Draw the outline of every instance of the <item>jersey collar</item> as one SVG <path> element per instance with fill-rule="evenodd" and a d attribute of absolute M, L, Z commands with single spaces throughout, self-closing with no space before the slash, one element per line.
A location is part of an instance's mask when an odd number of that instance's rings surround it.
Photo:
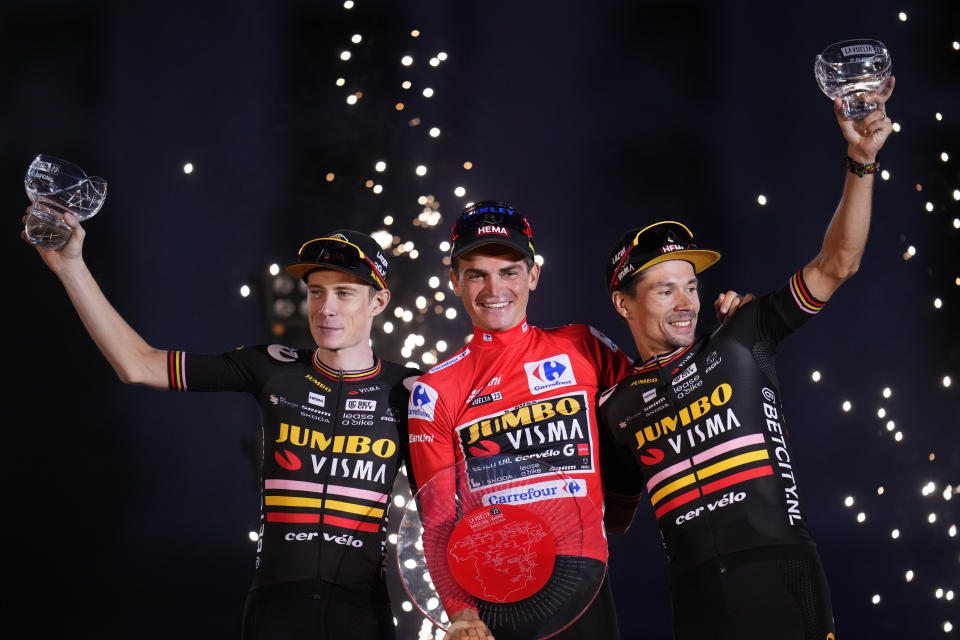
<path fill-rule="evenodd" d="M 500 348 L 510 346 L 519 343 L 529 335 L 532 327 L 528 324 L 525 317 L 517 326 L 504 331 L 492 332 L 479 328 L 474 325 L 474 330 L 473 337 L 470 343 L 471 349 L 481 348 Z"/>
<path fill-rule="evenodd" d="M 312 362 L 315 370 L 326 378 L 336 381 L 356 381 L 368 379 L 374 377 L 379 374 L 382 368 L 381 360 L 374 354 L 374 363 L 371 368 L 354 371 L 343 371 L 332 368 L 326 365 L 320 360 L 318 348 L 313 352 Z"/>
<path fill-rule="evenodd" d="M 634 373 L 645 373 L 659 369 L 679 359 L 697 343 L 695 342 L 685 347 L 679 348 L 669 353 L 665 354 L 652 356 L 652 357 L 640 364 L 635 364 Z"/>

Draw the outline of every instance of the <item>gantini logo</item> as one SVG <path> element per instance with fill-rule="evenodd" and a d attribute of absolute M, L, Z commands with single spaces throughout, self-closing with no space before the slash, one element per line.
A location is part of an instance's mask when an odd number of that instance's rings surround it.
<path fill-rule="evenodd" d="M 434 413 L 438 396 L 438 392 L 427 384 L 417 382 L 411 394 L 408 406 L 408 417 L 432 422 L 434 419 Z"/>
<path fill-rule="evenodd" d="M 524 369 L 527 375 L 530 392 L 534 394 L 540 393 L 554 388 L 576 384 L 571 363 L 567 354 L 560 354 L 535 362 L 524 364 Z"/>

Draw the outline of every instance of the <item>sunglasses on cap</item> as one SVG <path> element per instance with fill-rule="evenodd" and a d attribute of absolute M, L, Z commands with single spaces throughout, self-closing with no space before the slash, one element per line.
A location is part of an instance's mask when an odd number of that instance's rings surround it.
<path fill-rule="evenodd" d="M 298 254 L 302 262 L 323 263 L 329 263 L 340 266 L 348 267 L 356 267 L 364 270 L 368 266 L 371 270 L 371 274 L 382 289 L 388 289 L 378 267 L 356 244 L 336 238 L 316 238 L 305 243 L 301 248 Z"/>
<path fill-rule="evenodd" d="M 630 244 L 623 249 L 623 253 L 613 270 L 613 275 L 608 286 L 610 290 L 615 289 L 617 285 L 621 284 L 621 270 L 628 260 L 633 252 L 637 251 L 636 255 L 642 256 L 646 261 L 663 254 L 690 249 L 697 249 L 696 245 L 692 243 L 693 236 L 689 229 L 681 223 L 671 221 L 658 223 L 640 230 L 634 237 Z"/>
<path fill-rule="evenodd" d="M 458 218 L 451 232 L 451 244 L 455 242 L 465 231 L 475 229 L 485 225 L 500 225 L 519 232 L 532 239 L 532 231 L 526 218 L 501 203 L 491 204 L 492 205 L 468 209 Z"/>

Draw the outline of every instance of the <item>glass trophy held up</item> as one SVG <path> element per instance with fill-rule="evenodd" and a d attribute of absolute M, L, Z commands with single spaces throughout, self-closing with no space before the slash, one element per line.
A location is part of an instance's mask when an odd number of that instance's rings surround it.
<path fill-rule="evenodd" d="M 886 86 L 891 75 L 892 61 L 886 46 L 880 41 L 868 39 L 855 39 L 835 43 L 827 47 L 815 60 L 815 77 L 820 88 L 831 99 L 841 98 L 843 115 L 852 120 L 861 121 L 878 108 L 876 103 L 864 101 L 867 95 L 881 92 Z"/>
<path fill-rule="evenodd" d="M 27 239 L 34 245 L 47 250 L 60 249 L 68 242 L 73 231 L 63 220 L 63 215 L 68 212 L 81 221 L 88 219 L 97 213 L 103 205 L 107 190 L 107 182 L 102 178 L 89 176 L 76 165 L 52 156 L 40 154 L 33 161 L 28 168 L 24 182 L 26 193 L 32 202 L 25 225 Z"/>

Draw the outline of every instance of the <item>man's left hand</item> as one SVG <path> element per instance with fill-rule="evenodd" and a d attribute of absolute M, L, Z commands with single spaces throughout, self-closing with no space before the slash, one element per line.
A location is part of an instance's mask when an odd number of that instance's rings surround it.
<path fill-rule="evenodd" d="M 715 309 L 717 316 L 718 323 L 721 324 L 734 315 L 741 306 L 755 299 L 755 295 L 748 293 L 745 297 L 732 290 L 730 290 L 725 293 L 721 293 L 715 302 Z"/>

